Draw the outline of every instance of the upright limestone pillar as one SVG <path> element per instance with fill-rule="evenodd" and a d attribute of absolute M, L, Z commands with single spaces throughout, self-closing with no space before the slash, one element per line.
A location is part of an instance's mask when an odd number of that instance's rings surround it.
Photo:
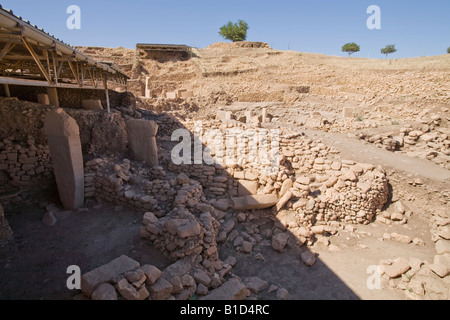
<path fill-rule="evenodd" d="M 63 109 L 56 109 L 49 112 L 46 117 L 44 127 L 44 131 L 47 136 L 55 177 L 61 202 L 66 209 L 72 210 L 81 207 L 84 203 L 84 174 L 82 150 L 79 132 L 79 127 L 74 119 L 67 114 Z"/>
<path fill-rule="evenodd" d="M 144 161 L 151 166 L 158 166 L 158 152 L 156 140 L 156 135 L 158 130 L 158 126 L 155 121 L 143 120 L 130 120 L 126 122 L 128 134 L 128 138 L 131 149 L 135 157 L 140 160 Z"/>

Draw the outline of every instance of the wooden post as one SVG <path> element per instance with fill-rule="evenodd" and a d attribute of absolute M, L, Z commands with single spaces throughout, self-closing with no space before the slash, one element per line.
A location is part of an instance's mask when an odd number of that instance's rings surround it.
<path fill-rule="evenodd" d="M 57 92 L 57 88 L 53 87 L 49 87 L 48 89 L 47 87 L 47 92 L 50 104 L 53 105 L 57 107 L 59 107 L 59 101 Z"/>
<path fill-rule="evenodd" d="M 8 84 L 4 84 L 5 92 L 6 97 L 10 98 L 11 96 L 9 86 Z"/>
<path fill-rule="evenodd" d="M 27 38 L 23 37 L 22 38 L 23 43 L 35 61 L 39 68 L 42 74 L 46 79 L 51 86 L 53 84 L 52 81 L 51 77 L 47 72 L 41 61 L 40 62 L 39 57 L 34 50 L 31 45 L 26 39 Z"/>
<path fill-rule="evenodd" d="M 53 67 L 55 80 L 55 84 L 58 84 L 59 78 L 58 80 L 59 76 L 57 69 L 56 55 L 54 51 L 51 51 L 52 57 Z"/>
<path fill-rule="evenodd" d="M 145 92 L 144 91 L 145 98 L 150 98 L 149 82 L 150 78 L 151 77 L 146 77 Z"/>
<path fill-rule="evenodd" d="M 106 101 L 108 115 L 110 112 L 110 107 L 109 92 L 107 84 L 107 75 L 105 74 L 103 78 L 104 82 L 105 93 L 106 95 Z"/>

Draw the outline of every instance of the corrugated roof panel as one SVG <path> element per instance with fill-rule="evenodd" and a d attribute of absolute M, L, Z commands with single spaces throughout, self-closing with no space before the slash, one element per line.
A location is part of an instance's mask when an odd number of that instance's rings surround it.
<path fill-rule="evenodd" d="M 19 20 L 29 27 L 38 31 L 42 33 L 50 39 L 63 45 L 69 48 L 79 55 L 84 56 L 85 60 L 92 59 L 81 52 L 48 33 L 43 29 L 31 24 L 29 21 L 25 20 L 18 16 L 14 15 L 13 10 L 3 8 L 0 4 L 0 14 L 5 15 L 10 15 Z M 113 69 L 106 65 L 103 65 L 103 69 L 115 75 L 116 71 L 116 70 Z M 124 77 L 129 78 L 123 71 L 117 69 L 117 73 L 118 72 L 124 76 Z"/>

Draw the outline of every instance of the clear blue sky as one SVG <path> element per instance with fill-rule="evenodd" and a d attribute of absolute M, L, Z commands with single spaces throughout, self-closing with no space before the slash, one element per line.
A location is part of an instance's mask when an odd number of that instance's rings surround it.
<path fill-rule="evenodd" d="M 320 53 L 345 56 L 340 49 L 345 42 L 356 42 L 361 45 L 361 51 L 353 56 L 360 57 L 381 58 L 380 49 L 388 44 L 396 44 L 398 51 L 392 58 L 410 57 L 445 54 L 450 44 L 450 0 L 277 0 L 183 0 L 169 1 L 135 0 L 122 1 L 116 0 L 0 0 L 0 4 L 59 38 L 72 45 L 118 47 L 135 48 L 136 43 L 162 43 L 183 44 L 203 48 L 215 42 L 224 41 L 218 34 L 220 26 L 231 20 L 244 19 L 249 25 L 248 40 L 266 42 L 276 49 Z M 66 12 L 67 7 L 73 4 L 81 8 L 81 30 L 68 30 L 65 22 L 69 16 Z M 381 9 L 381 30 L 368 30 L 365 23 L 370 15 L 365 12 L 369 5 L 378 5 Z"/>

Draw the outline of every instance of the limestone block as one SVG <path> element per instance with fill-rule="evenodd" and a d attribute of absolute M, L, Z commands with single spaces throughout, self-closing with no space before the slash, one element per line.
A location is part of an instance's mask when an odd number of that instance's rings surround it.
<path fill-rule="evenodd" d="M 256 195 L 258 190 L 258 182 L 256 181 L 241 180 L 239 181 L 238 190 L 238 196 L 243 196 Z"/>
<path fill-rule="evenodd" d="M 99 285 L 104 283 L 109 282 L 114 278 L 124 273 L 138 269 L 140 267 L 139 263 L 132 259 L 126 256 L 122 256 L 107 264 L 102 266 L 87 273 L 81 276 L 81 290 L 87 297 L 91 297 L 91 296 L 94 291 Z"/>
<path fill-rule="evenodd" d="M 216 289 L 212 290 L 210 294 L 205 297 L 201 298 L 201 300 L 242 300 L 246 298 L 249 292 L 246 286 L 238 279 L 232 278 Z"/>
<path fill-rule="evenodd" d="M 169 99 L 177 99 L 177 94 L 174 92 L 167 92 L 166 94 L 166 98 Z"/>
<path fill-rule="evenodd" d="M 133 153 L 135 157 L 139 159 L 144 161 L 151 166 L 158 166 L 158 151 L 156 141 L 156 135 L 158 130 L 158 126 L 155 121 L 141 120 L 129 120 L 126 124 L 128 132 L 128 137 L 130 146 Z"/>
<path fill-rule="evenodd" d="M 83 100 L 82 101 L 82 108 L 85 110 L 104 110 L 103 106 L 102 105 L 101 100 L 89 99 L 85 99 Z"/>
<path fill-rule="evenodd" d="M 186 92 L 182 92 L 180 98 L 184 99 L 188 98 L 192 98 L 194 97 L 194 93 L 191 91 L 184 91 Z"/>
<path fill-rule="evenodd" d="M 234 198 L 232 199 L 234 206 L 234 210 L 243 210 L 264 209 L 269 208 L 277 204 L 278 200 L 278 196 L 273 194 L 267 195 L 256 195 L 241 197 Z"/>
<path fill-rule="evenodd" d="M 57 185 L 61 202 L 66 209 L 72 210 L 81 207 L 84 203 L 84 163 L 82 153 L 82 149 L 79 132 L 79 128 L 75 120 L 71 117 L 62 109 L 56 109 L 49 112 L 46 117 L 44 127 L 44 131 L 48 138 L 48 142 Z"/>

